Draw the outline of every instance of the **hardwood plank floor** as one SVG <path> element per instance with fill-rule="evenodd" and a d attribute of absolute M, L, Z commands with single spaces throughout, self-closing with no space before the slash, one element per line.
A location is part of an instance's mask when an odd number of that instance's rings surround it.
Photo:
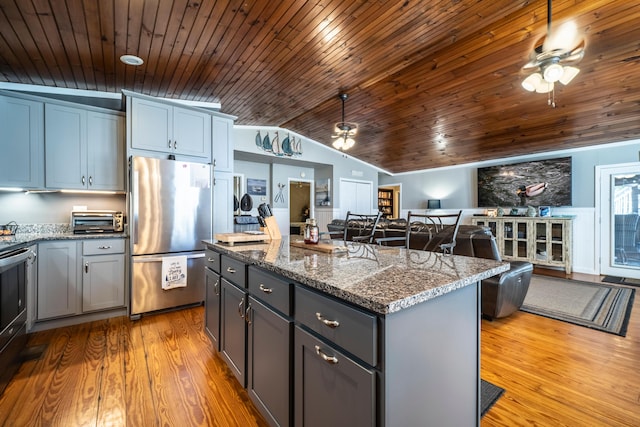
<path fill-rule="evenodd" d="M 204 307 L 197 307 L 142 318 L 138 321 L 130 321 L 126 316 L 31 334 L 29 345 L 47 344 L 46 349 L 40 358 L 25 362 L 0 398 L 0 426 L 219 426 L 266 426 L 267 424 L 251 403 L 246 392 L 237 382 L 222 360 L 216 353 L 203 330 Z"/>
<path fill-rule="evenodd" d="M 265 422 L 220 357 L 216 354 L 203 330 L 203 307 L 144 317 L 135 323 L 123 317 L 32 334 L 29 345 L 47 344 L 47 348 L 39 359 L 25 362 L 0 399 L 0 426 L 76 426 L 85 425 L 108 426 L 266 426 Z M 481 426 L 640 426 L 640 294 L 635 299 L 626 338 L 522 312 L 492 322 L 482 321 L 481 377 L 506 389 L 504 394 L 482 419 Z M 573 279 L 599 281 L 599 277 L 573 274 Z M 543 270 L 536 273 L 559 275 L 565 274 Z"/>
<path fill-rule="evenodd" d="M 640 295 L 636 292 L 626 337 L 622 337 L 519 311 L 508 317 L 490 322 L 482 319 L 481 364 L 482 378 L 504 388 L 506 392 L 481 420 L 482 427 L 501 426 L 640 426 Z M 579 274 L 569 276 L 576 280 L 599 282 L 601 277 Z M 535 273 L 566 277 L 565 273 L 551 270 L 536 269 Z"/>

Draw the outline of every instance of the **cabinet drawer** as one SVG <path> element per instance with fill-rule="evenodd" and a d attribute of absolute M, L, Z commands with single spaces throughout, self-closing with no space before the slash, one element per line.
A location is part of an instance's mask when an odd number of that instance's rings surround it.
<path fill-rule="evenodd" d="M 377 366 L 377 319 L 374 315 L 361 311 L 341 302 L 299 286 L 295 287 L 295 320 L 353 354 L 372 366 Z"/>
<path fill-rule="evenodd" d="M 375 371 L 354 360 L 336 348 L 327 344 L 299 327 L 295 327 L 294 344 L 294 409 L 295 419 L 292 425 L 299 426 L 370 426 L 383 425 L 383 422 L 378 423 L 376 417 L 376 407 L 385 404 L 383 399 L 376 401 L 376 392 L 377 384 Z M 422 425 L 429 425 L 428 420 L 423 420 Z M 390 423 L 387 425 L 402 425 L 402 423 Z"/>
<path fill-rule="evenodd" d="M 220 258 L 221 272 L 222 276 L 238 286 L 242 288 L 246 288 L 246 265 L 242 262 L 221 254 Z"/>
<path fill-rule="evenodd" d="M 209 249 L 205 250 L 205 266 L 214 271 L 220 274 L 220 259 L 221 255 L 219 253 Z"/>
<path fill-rule="evenodd" d="M 125 249 L 125 239 L 92 239 L 88 240 L 83 240 L 83 255 L 94 255 L 111 254 L 124 253 Z"/>
<path fill-rule="evenodd" d="M 288 316 L 291 315 L 291 296 L 292 286 L 289 282 L 262 270 L 256 267 L 250 266 L 248 273 L 248 285 L 250 293 L 260 300 L 264 302 Z"/>

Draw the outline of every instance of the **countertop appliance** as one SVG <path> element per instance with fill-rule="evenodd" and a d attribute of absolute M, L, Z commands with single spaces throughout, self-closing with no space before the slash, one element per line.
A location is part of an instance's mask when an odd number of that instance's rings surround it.
<path fill-rule="evenodd" d="M 123 213 L 118 211 L 108 210 L 81 210 L 81 211 L 71 211 L 71 227 L 74 234 L 99 233 L 106 233 L 123 232 L 124 228 L 123 219 Z"/>
<path fill-rule="evenodd" d="M 35 259 L 35 254 L 27 246 L 22 248 L 0 251 L 0 365 L 3 369 L 0 373 L 0 396 L 21 364 L 21 353 L 25 347 L 27 339 L 26 330 L 27 315 L 26 304 L 26 287 L 29 267 Z"/>
<path fill-rule="evenodd" d="M 131 252 L 131 319 L 137 319 L 144 313 L 203 302 L 205 297 L 204 270 L 204 246 L 200 241 L 212 238 L 212 167 L 207 164 L 132 156 L 130 163 L 130 217 L 129 225 Z M 166 265 L 171 260 L 179 260 L 183 267 L 186 265 L 186 286 L 164 289 L 163 284 L 168 275 Z M 178 273 L 185 275 L 182 267 Z"/>

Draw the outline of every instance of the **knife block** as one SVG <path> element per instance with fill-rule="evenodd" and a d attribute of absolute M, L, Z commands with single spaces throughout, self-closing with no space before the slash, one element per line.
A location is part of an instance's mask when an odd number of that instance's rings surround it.
<path fill-rule="evenodd" d="M 266 227 L 262 227 L 260 231 L 267 233 L 272 240 L 278 240 L 283 239 L 277 222 L 275 216 L 271 216 L 263 219 L 266 223 Z"/>

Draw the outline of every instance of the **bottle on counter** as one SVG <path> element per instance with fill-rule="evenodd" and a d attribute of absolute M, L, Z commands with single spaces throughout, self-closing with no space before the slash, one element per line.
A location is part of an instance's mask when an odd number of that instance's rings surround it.
<path fill-rule="evenodd" d="M 307 244 L 317 244 L 319 240 L 319 229 L 314 218 L 310 218 L 306 220 L 304 232 L 304 242 Z"/>

